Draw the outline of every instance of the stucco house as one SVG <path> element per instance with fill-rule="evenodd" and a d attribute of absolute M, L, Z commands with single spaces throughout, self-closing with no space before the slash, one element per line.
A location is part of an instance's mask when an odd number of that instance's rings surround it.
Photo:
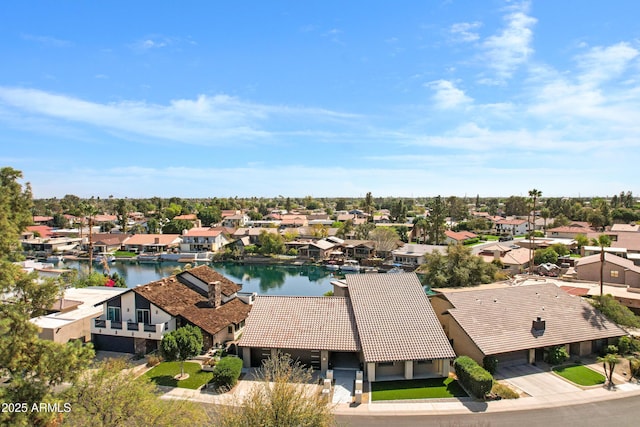
<path fill-rule="evenodd" d="M 91 328 L 92 340 L 97 349 L 133 353 L 147 353 L 157 349 L 165 334 L 187 324 L 195 325 L 201 329 L 203 335 L 205 348 L 226 344 L 237 340 L 243 331 L 245 320 L 251 309 L 255 297 L 255 293 L 242 293 L 240 285 L 235 284 L 207 266 L 202 265 L 172 276 L 131 289 L 102 303 L 102 315 L 93 321 Z"/>
<path fill-rule="evenodd" d="M 514 236 L 526 234 L 530 228 L 530 223 L 525 219 L 502 219 L 495 222 L 494 225 L 497 234 L 509 234 Z"/>
<path fill-rule="evenodd" d="M 626 285 L 632 288 L 640 289 L 640 266 L 635 265 L 632 260 L 626 259 L 607 252 L 605 252 L 604 272 L 603 281 L 610 284 Z M 581 280 L 599 282 L 600 278 L 601 258 L 601 254 L 595 254 L 579 259 L 574 267 L 577 274 L 577 279 Z"/>
<path fill-rule="evenodd" d="M 201 227 L 199 228 L 193 228 L 189 230 L 185 230 L 182 235 L 182 240 L 180 244 L 180 250 L 183 252 L 216 252 L 229 243 L 229 242 L 224 235 L 223 229 L 219 228 Z"/>
<path fill-rule="evenodd" d="M 417 267 L 425 263 L 425 255 L 434 251 L 440 251 L 444 254 L 446 247 L 433 245 L 417 244 L 406 244 L 401 247 L 396 249 L 391 252 L 393 261 L 393 263 L 406 267 Z"/>
<path fill-rule="evenodd" d="M 477 238 L 479 236 L 474 233 L 467 231 L 463 231 L 457 232 L 450 230 L 446 230 L 444 234 L 445 234 L 445 244 L 464 244 L 464 242 L 468 240 Z"/>
<path fill-rule="evenodd" d="M 499 261 L 503 264 L 503 269 L 512 274 L 518 274 L 524 272 L 528 267 L 530 260 L 530 249 L 518 247 L 515 248 L 501 244 L 494 244 L 481 248 L 478 254 L 486 262 Z"/>
<path fill-rule="evenodd" d="M 257 366 L 276 351 L 284 351 L 304 363 L 324 371 L 330 368 L 362 368 L 369 382 L 396 379 L 409 379 L 449 375 L 450 362 L 455 355 L 440 325 L 421 284 L 415 274 L 410 273 L 384 274 L 348 275 L 341 296 L 317 297 L 258 296 L 247 320 L 245 331 L 238 344 L 241 348 L 245 367 Z"/>
<path fill-rule="evenodd" d="M 177 249 L 182 241 L 180 235 L 176 234 L 136 234 L 127 239 L 123 244 L 123 250 L 139 253 L 161 253 L 166 252 L 172 249 Z"/>
<path fill-rule="evenodd" d="M 627 333 L 601 314 L 587 302 L 576 296 L 572 296 L 552 283 L 533 285 L 442 293 L 433 297 L 431 302 L 441 324 L 457 355 L 467 355 L 481 364 L 484 357 L 490 355 L 498 358 L 500 366 L 531 363 L 543 360 L 545 350 L 553 346 L 563 345 L 573 355 L 584 356 L 595 352 Z"/>

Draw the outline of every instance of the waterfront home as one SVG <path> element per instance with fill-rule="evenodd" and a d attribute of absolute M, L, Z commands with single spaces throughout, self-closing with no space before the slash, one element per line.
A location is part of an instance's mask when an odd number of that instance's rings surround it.
<path fill-rule="evenodd" d="M 532 285 L 484 289 L 480 290 L 467 289 L 442 293 L 431 298 L 431 303 L 440 322 L 457 355 L 467 355 L 482 365 L 484 356 L 495 356 L 500 366 L 533 363 L 544 360 L 545 351 L 554 346 L 564 346 L 570 355 L 586 356 L 597 352 L 627 333 L 579 297 L 572 296 L 554 284 L 545 283 Z"/>
<path fill-rule="evenodd" d="M 260 366 L 262 361 L 278 351 L 289 353 L 295 359 L 324 372 L 331 368 L 362 368 L 369 382 L 396 379 L 409 379 L 449 375 L 450 361 L 456 356 L 442 329 L 419 280 L 414 273 L 395 274 L 352 274 L 346 276 L 344 296 L 314 297 L 258 296 L 246 323 L 245 331 L 239 341 L 245 367 Z"/>
<path fill-rule="evenodd" d="M 93 249 L 94 253 L 110 253 L 119 250 L 123 247 L 124 242 L 130 239 L 131 236 L 127 234 L 117 233 L 100 233 L 96 234 L 93 234 L 91 238 L 93 243 Z M 82 246 L 84 250 L 88 250 L 88 243 Z"/>
<path fill-rule="evenodd" d="M 202 265 L 172 276 L 141 286 L 129 289 L 125 292 L 102 303 L 102 315 L 93 321 L 91 328 L 93 342 L 97 349 L 133 353 L 147 353 L 158 349 L 163 336 L 167 333 L 188 324 L 200 327 L 206 348 L 232 343 L 242 334 L 246 318 L 250 311 L 256 294 L 240 292 L 241 286 L 232 282 L 209 267 Z"/>
<path fill-rule="evenodd" d="M 199 228 L 193 228 L 189 230 L 185 230 L 182 235 L 182 241 L 180 244 L 180 250 L 183 252 L 216 252 L 229 243 L 229 241 L 225 236 L 222 228 L 208 227 L 201 227 Z"/>
<path fill-rule="evenodd" d="M 336 245 L 335 243 L 328 241 L 324 239 L 319 240 L 306 242 L 306 244 L 298 247 L 298 256 L 302 258 L 306 258 L 318 261 L 324 260 L 329 258 L 330 253 Z"/>
<path fill-rule="evenodd" d="M 135 234 L 123 243 L 123 250 L 138 253 L 163 253 L 174 249 L 178 249 L 182 240 L 180 235 L 176 234 Z"/>
<path fill-rule="evenodd" d="M 517 274 L 524 272 L 528 268 L 530 260 L 531 253 L 529 249 L 520 247 L 513 247 L 497 243 L 492 245 L 486 246 L 481 248 L 478 254 L 485 262 L 490 263 L 494 261 L 501 263 L 506 273 Z"/>
<path fill-rule="evenodd" d="M 406 244 L 401 247 L 392 251 L 392 255 L 393 263 L 405 267 L 414 268 L 425 263 L 425 255 L 434 251 L 439 251 L 443 253 L 447 247 L 433 245 L 415 244 Z"/>
<path fill-rule="evenodd" d="M 73 288 L 65 288 L 63 296 L 55 301 L 52 307 L 48 307 L 47 314 L 31 319 L 31 322 L 39 326 L 39 338 L 61 343 L 66 343 L 73 340 L 78 340 L 82 342 L 91 342 L 91 325 L 94 319 L 103 314 L 102 305 L 95 306 L 105 300 L 126 292 L 125 288 L 105 287 Z"/>

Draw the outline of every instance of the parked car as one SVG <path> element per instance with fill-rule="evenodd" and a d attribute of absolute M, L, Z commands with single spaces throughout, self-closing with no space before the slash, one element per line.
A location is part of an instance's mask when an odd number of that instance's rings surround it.
<path fill-rule="evenodd" d="M 498 240 L 500 242 L 510 241 L 514 239 L 513 238 L 511 235 L 508 235 L 504 236 L 500 236 Z"/>

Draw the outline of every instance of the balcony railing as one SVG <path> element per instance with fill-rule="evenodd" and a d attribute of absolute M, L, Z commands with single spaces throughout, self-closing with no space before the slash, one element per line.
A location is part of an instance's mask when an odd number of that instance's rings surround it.
<path fill-rule="evenodd" d="M 144 331 L 147 332 L 156 332 L 157 328 L 157 325 L 155 324 L 144 324 Z"/>
<path fill-rule="evenodd" d="M 138 323 L 134 323 L 128 322 L 127 325 L 127 330 L 132 331 L 139 331 L 139 325 Z"/>
<path fill-rule="evenodd" d="M 98 328 L 106 328 L 106 320 L 100 319 L 95 319 L 95 327 Z"/>
<path fill-rule="evenodd" d="M 132 336 L 138 336 L 151 337 L 151 334 L 157 334 L 161 337 L 162 334 L 169 329 L 169 323 L 151 324 L 139 323 L 127 321 L 121 322 L 112 321 L 105 319 L 93 319 L 93 323 L 92 328 L 94 333 L 98 333 L 110 335 L 120 335 L 124 332 L 125 336 L 128 330 Z"/>

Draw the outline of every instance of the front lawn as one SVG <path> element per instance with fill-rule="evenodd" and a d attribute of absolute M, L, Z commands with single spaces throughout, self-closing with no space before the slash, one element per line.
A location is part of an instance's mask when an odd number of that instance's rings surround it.
<path fill-rule="evenodd" d="M 591 386 L 605 383 L 605 378 L 603 375 L 589 368 L 582 365 L 572 365 L 553 368 L 553 371 L 564 378 L 576 384 L 583 386 Z"/>
<path fill-rule="evenodd" d="M 116 251 L 114 254 L 115 257 L 122 258 L 132 258 L 138 255 L 134 252 L 124 251 Z"/>
<path fill-rule="evenodd" d="M 213 376 L 213 372 L 206 372 L 201 370 L 200 364 L 193 362 L 184 362 L 184 373 L 190 375 L 186 380 L 177 381 L 174 377 L 180 374 L 180 362 L 162 362 L 144 374 L 158 385 L 165 386 L 186 388 L 193 389 L 197 389 L 211 380 Z"/>
<path fill-rule="evenodd" d="M 382 400 L 426 399 L 433 398 L 441 398 L 466 397 L 467 395 L 455 379 L 451 378 L 430 378 L 432 379 L 414 380 L 386 381 L 372 383 L 371 388 L 371 401 Z"/>

